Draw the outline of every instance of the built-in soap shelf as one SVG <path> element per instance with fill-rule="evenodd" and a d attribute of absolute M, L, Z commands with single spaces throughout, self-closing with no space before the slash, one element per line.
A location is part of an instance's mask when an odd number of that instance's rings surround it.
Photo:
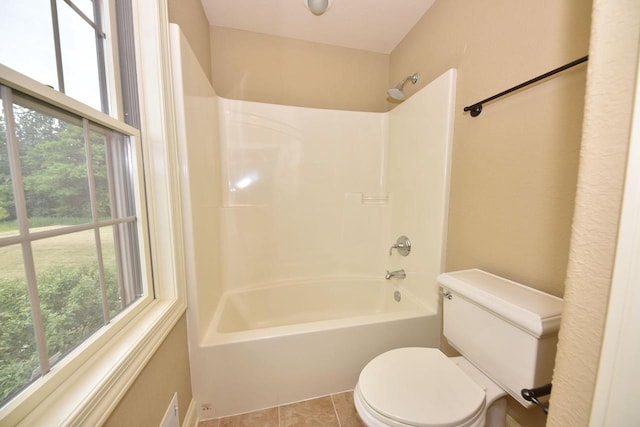
<path fill-rule="evenodd" d="M 224 204 L 219 208 L 224 209 L 238 209 L 257 208 L 267 208 L 270 206 L 267 204 L 238 204 L 235 203 L 231 204 Z"/>
<path fill-rule="evenodd" d="M 388 194 L 378 195 L 366 194 L 362 194 L 361 203 L 365 205 L 384 205 L 388 204 L 389 199 L 389 195 Z"/>
<path fill-rule="evenodd" d="M 389 193 L 381 194 L 353 193 L 344 193 L 347 199 L 357 203 L 358 202 L 363 205 L 387 205 L 389 201 Z"/>

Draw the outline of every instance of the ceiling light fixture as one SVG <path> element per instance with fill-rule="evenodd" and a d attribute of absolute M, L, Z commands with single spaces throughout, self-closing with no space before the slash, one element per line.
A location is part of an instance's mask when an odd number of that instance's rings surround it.
<path fill-rule="evenodd" d="M 305 5 L 313 14 L 318 16 L 321 15 L 331 6 L 332 0 L 303 0 Z"/>

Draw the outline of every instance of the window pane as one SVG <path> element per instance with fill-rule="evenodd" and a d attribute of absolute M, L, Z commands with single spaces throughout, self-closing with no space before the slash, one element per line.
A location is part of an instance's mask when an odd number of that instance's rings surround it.
<path fill-rule="evenodd" d="M 89 230 L 36 241 L 32 245 L 39 293 L 49 357 L 52 365 L 83 341 L 104 324 L 101 292 L 94 231 Z"/>
<path fill-rule="evenodd" d="M 22 260 L 22 252 L 20 244 L 0 248 L 0 406 L 19 392 L 30 383 L 39 377 L 39 363 L 25 276 Z"/>
<path fill-rule="evenodd" d="M 130 138 L 117 132 L 112 132 L 108 146 L 109 154 L 113 168 L 113 180 L 112 185 L 116 194 L 118 195 L 115 204 L 116 216 L 123 217 L 136 216 L 132 169 L 133 156 Z"/>
<path fill-rule="evenodd" d="M 141 262 L 139 252 L 137 229 L 135 223 L 125 223 L 114 226 L 114 243 L 117 256 L 120 261 L 119 266 L 120 268 L 118 273 L 123 283 L 121 290 L 121 295 L 124 307 L 128 306 L 138 298 L 143 295 L 140 267 Z"/>
<path fill-rule="evenodd" d="M 103 220 L 112 218 L 111 205 L 111 197 L 109 191 L 109 173 L 107 165 L 107 155 L 106 148 L 107 132 L 100 129 L 91 129 L 90 135 L 92 162 L 92 166 L 94 178 L 96 198 L 99 219 Z"/>
<path fill-rule="evenodd" d="M 118 270 L 116 260 L 116 254 L 114 242 L 114 236 L 113 231 L 114 227 L 104 227 L 100 229 L 100 234 L 102 249 L 103 263 L 109 309 L 109 315 L 110 319 L 116 316 L 124 308 L 123 289 L 123 283 L 119 278 Z"/>
<path fill-rule="evenodd" d="M 59 90 L 54 46 L 50 0 L 0 0 L 0 51 L 0 63 L 5 65 L 38 81 Z"/>
<path fill-rule="evenodd" d="M 66 94 L 101 111 L 100 85 L 97 59 L 95 30 L 64 2 L 60 1 L 58 5 L 58 11 L 63 69 L 65 90 Z"/>
<path fill-rule="evenodd" d="M 10 167 L 8 155 L 7 138 L 4 113 L 4 103 L 0 97 L 0 238 L 19 234 L 16 219 L 16 214 Z"/>
<path fill-rule="evenodd" d="M 136 216 L 135 203 L 131 162 L 132 156 L 130 138 L 118 132 L 104 129 L 93 125 L 90 131 L 92 162 L 99 220 Z"/>
<path fill-rule="evenodd" d="M 122 311 L 133 302 L 143 295 L 143 289 L 141 281 L 140 260 L 134 222 L 100 228 L 105 277 L 110 319 Z"/>
<path fill-rule="evenodd" d="M 83 131 L 78 121 L 72 117 L 56 113 L 57 117 L 34 110 L 32 104 L 21 98 L 15 97 L 14 111 L 23 177 L 29 227 L 58 226 L 91 222 L 89 187 Z"/>

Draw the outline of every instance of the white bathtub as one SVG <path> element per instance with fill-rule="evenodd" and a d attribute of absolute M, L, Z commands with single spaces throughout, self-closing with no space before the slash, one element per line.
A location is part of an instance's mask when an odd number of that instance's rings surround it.
<path fill-rule="evenodd" d="M 387 350 L 403 346 L 423 346 L 438 347 L 440 331 L 439 316 L 434 312 L 418 304 L 409 294 L 394 286 L 392 282 L 379 279 L 344 279 L 287 284 L 248 291 L 228 293 L 223 295 L 208 331 L 194 355 L 198 358 L 197 365 L 203 367 L 193 378 L 194 397 L 201 405 L 200 418 L 205 419 L 247 412 L 352 389 L 357 381 L 359 372 L 370 359 Z M 400 301 L 396 301 L 394 293 L 398 289 L 402 295 Z"/>

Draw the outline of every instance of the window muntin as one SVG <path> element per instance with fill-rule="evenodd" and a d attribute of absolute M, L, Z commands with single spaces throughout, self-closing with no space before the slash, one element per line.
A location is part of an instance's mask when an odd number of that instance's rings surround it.
<path fill-rule="evenodd" d="M 12 216 L 11 207 L 15 205 L 12 187 L 12 181 L 8 152 L 4 111 L 4 101 L 0 95 L 0 222 L 4 221 Z M 6 226 L 0 227 L 0 237 L 9 237 L 18 234 L 17 227 L 10 226 Z"/>
<path fill-rule="evenodd" d="M 137 300 L 150 295 L 142 280 L 139 236 L 141 213 L 134 195 L 139 191 L 132 137 L 22 95 L 5 86 L 0 86 L 3 111 L 0 121 L 0 204 L 7 214 L 0 222 L 0 246 L 3 255 L 0 261 L 21 264 L 23 273 L 0 266 L 0 305 L 13 293 L 18 293 L 13 306 L 0 307 L 0 314 L 11 317 L 29 313 L 17 327 L 22 336 L 0 334 L 0 348 L 16 346 L 24 351 L 3 353 L 0 383 L 0 404 L 4 403 L 49 370 L 67 354 Z"/>
<path fill-rule="evenodd" d="M 12 42 L 0 44 L 0 63 L 58 90 L 100 111 L 109 112 L 105 64 L 105 37 L 100 20 L 100 0 L 22 0 L 18 1 L 0 0 L 0 38 Z"/>

